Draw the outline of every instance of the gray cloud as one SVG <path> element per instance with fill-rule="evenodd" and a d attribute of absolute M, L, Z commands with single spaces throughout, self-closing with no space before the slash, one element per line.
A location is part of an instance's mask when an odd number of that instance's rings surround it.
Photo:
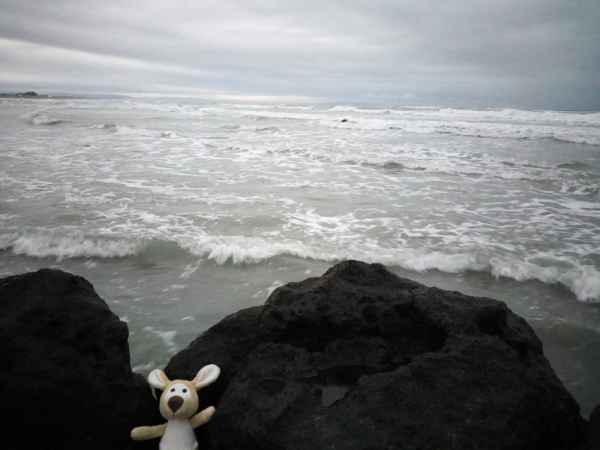
<path fill-rule="evenodd" d="M 0 90 L 19 90 L 132 93 L 164 95 L 247 95 L 298 96 L 334 100 L 406 104 L 573 109 L 600 109 L 600 2 L 575 0 L 569 2 L 551 0 L 525 2 L 514 0 L 421 0 L 320 1 L 230 0 L 193 2 L 181 1 L 132 0 L 127 2 L 86 0 L 0 0 Z"/>

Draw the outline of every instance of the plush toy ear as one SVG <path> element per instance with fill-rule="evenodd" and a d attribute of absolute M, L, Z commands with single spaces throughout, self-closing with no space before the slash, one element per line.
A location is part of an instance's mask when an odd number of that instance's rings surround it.
<path fill-rule="evenodd" d="M 155 369 L 149 374 L 148 379 L 149 384 L 155 388 L 162 390 L 164 390 L 170 381 L 166 375 L 163 371 L 159 369 Z"/>
<path fill-rule="evenodd" d="M 198 390 L 214 382 L 218 377 L 220 373 L 220 368 L 217 366 L 212 364 L 204 367 L 200 370 L 196 376 L 191 382 L 194 386 L 196 390 Z"/>

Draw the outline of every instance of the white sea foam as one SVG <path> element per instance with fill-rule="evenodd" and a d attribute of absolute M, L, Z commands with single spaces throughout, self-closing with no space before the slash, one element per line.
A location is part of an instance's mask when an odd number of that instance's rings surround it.
<path fill-rule="evenodd" d="M 548 266 L 544 267 L 534 263 L 512 259 L 510 260 L 498 257 L 493 257 L 490 261 L 492 274 L 497 277 L 501 276 L 510 278 L 520 281 L 536 279 L 548 284 L 559 283 L 570 289 L 580 301 L 594 303 L 600 303 L 600 273 L 592 266 L 586 265 L 569 268 L 553 266 Z"/>
<path fill-rule="evenodd" d="M 282 255 L 331 262 L 352 258 L 417 271 L 436 270 L 455 273 L 472 270 L 523 280 L 536 280 L 564 285 L 583 301 L 598 301 L 597 265 L 600 177 L 597 149 L 554 141 L 599 143 L 598 113 L 430 108 L 270 105 L 209 105 L 85 100 L 49 103 L 34 111 L 41 103 L 20 103 L 1 109 L 5 173 L 0 175 L 6 213 L 0 216 L 0 245 L 7 260 L 28 261 L 11 254 L 59 258 L 94 258 L 95 271 L 102 270 L 102 258 L 132 257 L 136 260 L 181 262 L 174 276 L 192 283 L 205 258 L 220 264 L 257 264 Z M 526 257 L 538 248 L 547 249 L 557 257 L 572 256 L 571 265 L 538 263 Z M 42 127 L 67 118 L 68 126 Z"/>
<path fill-rule="evenodd" d="M 528 122 L 556 122 L 569 124 L 600 125 L 600 113 L 557 111 L 547 111 L 543 110 L 539 111 L 531 110 L 503 109 L 490 109 L 476 110 L 464 109 L 442 108 L 437 112 L 441 117 L 456 118 L 467 118 L 477 120 L 498 120 Z"/>
<path fill-rule="evenodd" d="M 183 106 L 176 104 L 159 102 L 157 101 L 152 103 L 139 102 L 132 105 L 134 109 L 147 110 L 161 112 L 176 112 L 181 110 Z"/>
<path fill-rule="evenodd" d="M 448 134 L 460 136 L 501 139 L 499 138 L 522 139 L 553 139 L 561 141 L 593 145 L 600 145 L 600 128 L 539 125 L 526 125 L 506 123 L 462 122 L 412 121 L 404 121 L 389 121 L 389 128 L 402 131 L 421 134 Z M 362 128 L 372 126 L 372 129 L 380 129 L 385 125 L 380 121 L 368 121 L 363 118 L 359 124 Z M 370 122 L 374 122 L 371 126 Z"/>
<path fill-rule="evenodd" d="M 319 122 L 324 124 L 329 123 L 336 123 L 341 120 L 337 117 L 328 115 L 324 113 L 300 113 L 283 111 L 245 110 L 239 110 L 239 115 L 251 118 L 294 120 L 299 120 L 313 122 Z"/>
<path fill-rule="evenodd" d="M 537 280 L 550 284 L 559 283 L 571 290 L 581 302 L 600 303 L 600 273 L 591 265 L 550 265 L 545 266 L 514 258 L 493 257 L 488 260 L 481 255 L 466 252 L 452 253 L 422 249 L 400 248 L 387 248 L 373 242 L 361 242 L 342 245 L 313 242 L 308 244 L 298 240 L 277 240 L 255 237 L 215 235 L 197 236 L 181 236 L 173 238 L 181 248 L 195 255 L 223 264 L 229 261 L 234 264 L 255 264 L 279 256 L 293 256 L 330 262 L 352 259 L 398 267 L 419 272 L 434 270 L 450 273 L 460 273 L 468 270 L 479 271 L 490 271 L 494 276 L 511 278 L 518 281 Z M 94 239 L 81 236 L 60 236 L 53 233 L 43 232 L 29 235 L 0 235 L 0 249 L 11 249 L 13 254 L 36 257 L 77 258 L 88 258 L 92 257 L 109 258 L 132 256 L 143 250 L 146 244 L 140 240 L 134 241 L 122 239 Z M 198 267 L 188 268 L 185 277 L 194 272 Z"/>
<path fill-rule="evenodd" d="M 166 116 L 181 114 L 188 116 L 197 116 L 201 117 L 210 115 L 217 111 L 221 112 L 224 110 L 220 108 L 209 107 L 204 105 L 171 103 L 159 101 L 150 102 L 122 101 L 119 109 L 130 110 L 137 110 L 159 112 L 161 117 Z"/>
<path fill-rule="evenodd" d="M 9 248 L 14 240 L 14 236 L 7 234 L 4 234 L 0 235 L 0 250 L 5 250 Z"/>
<path fill-rule="evenodd" d="M 175 339 L 177 332 L 176 330 L 172 330 L 166 331 L 155 330 L 154 327 L 145 327 L 144 330 L 153 334 L 160 338 L 165 346 L 166 346 L 171 354 L 175 353 L 178 349 L 175 343 Z"/>
<path fill-rule="evenodd" d="M 310 258 L 319 259 L 316 252 L 308 246 L 299 241 L 278 242 L 269 241 L 263 238 L 239 236 L 213 236 L 207 235 L 190 238 L 181 238 L 177 241 L 181 247 L 198 256 L 205 256 L 209 259 L 215 260 L 218 264 L 222 264 L 230 260 L 235 264 L 246 263 L 257 263 L 279 255 L 291 255 L 303 258 Z"/>
<path fill-rule="evenodd" d="M 560 283 L 570 289 L 580 301 L 593 303 L 600 302 L 600 273 L 592 265 L 571 267 L 555 266 L 544 267 L 537 264 L 519 260 L 494 257 L 487 259 L 481 255 L 469 253 L 445 253 L 440 251 L 420 250 L 405 248 L 385 248 L 373 243 L 360 243 L 341 247 L 319 244 L 306 244 L 300 241 L 271 241 L 267 239 L 238 236 L 203 236 L 188 240 L 181 240 L 180 245 L 195 254 L 212 259 L 221 265 L 231 260 L 234 264 L 249 263 L 257 263 L 276 256 L 287 255 L 333 262 L 350 259 L 356 259 L 371 263 L 380 263 L 420 272 L 435 270 L 450 273 L 460 273 L 468 270 L 479 271 L 490 271 L 495 276 L 502 276 L 521 281 L 536 279 L 546 283 Z"/>
<path fill-rule="evenodd" d="M 143 128 L 134 127 L 130 126 L 117 126 L 115 129 L 115 134 L 123 136 L 142 137 L 156 137 L 157 132 Z"/>
<path fill-rule="evenodd" d="M 346 149 L 333 151 L 326 147 L 322 148 L 318 147 L 300 148 L 292 150 L 286 148 L 269 150 L 269 153 L 278 154 L 292 154 L 304 155 L 314 160 L 342 163 L 361 164 L 389 169 L 408 169 L 442 174 L 463 175 L 479 175 L 511 180 L 556 180 L 556 173 L 548 170 L 544 171 L 538 170 L 556 168 L 550 164 L 546 167 L 541 165 L 537 166 L 527 162 L 518 163 L 506 162 L 489 158 L 474 158 L 467 154 L 462 154 L 451 151 L 423 149 L 414 146 L 405 148 L 398 145 L 388 150 L 384 148 L 378 148 L 371 152 L 368 148 Z"/>
<path fill-rule="evenodd" d="M 490 155 L 485 155 L 487 162 L 494 162 L 503 164 L 509 167 L 521 167 L 539 169 L 573 168 L 580 166 L 586 166 L 578 162 L 577 161 L 559 164 L 555 164 L 543 161 L 532 161 L 525 159 L 517 159 L 516 157 L 512 157 L 496 158 Z"/>
<path fill-rule="evenodd" d="M 561 141 L 593 145 L 600 145 L 600 128 L 588 126 L 577 126 L 565 123 L 549 124 L 523 124 L 519 122 L 514 122 L 438 120 L 434 118 L 424 117 L 397 118 L 387 115 L 380 117 L 389 110 L 360 110 L 363 115 L 348 117 L 319 113 L 302 113 L 271 111 L 241 110 L 240 114 L 248 117 L 285 120 L 298 120 L 318 123 L 324 126 L 343 129 L 376 130 L 394 130 L 420 134 L 449 134 L 457 136 L 462 136 L 486 138 L 535 139 L 553 139 Z M 336 112 L 352 111 L 359 110 L 354 107 L 337 107 Z M 377 115 L 376 119 L 367 116 Z"/>
<path fill-rule="evenodd" d="M 34 112 L 23 115 L 22 118 L 28 120 L 33 125 L 57 125 L 66 121 L 50 117 L 47 112 L 42 110 L 39 110 Z"/>
<path fill-rule="evenodd" d="M 273 107 L 268 105 L 252 104 L 232 104 L 226 106 L 230 106 L 234 108 L 238 108 L 257 109 L 269 109 Z"/>
<path fill-rule="evenodd" d="M 421 251 L 412 249 L 388 248 L 381 247 L 377 244 L 368 242 L 343 246 L 318 243 L 307 244 L 298 240 L 290 240 L 280 241 L 254 237 L 236 236 L 207 236 L 185 237 L 179 238 L 178 242 L 181 247 L 199 256 L 204 256 L 215 261 L 221 265 L 229 261 L 235 264 L 250 263 L 257 263 L 278 256 L 286 255 L 332 262 L 350 259 L 358 259 L 372 263 L 377 262 L 394 266 L 398 266 L 419 272 L 436 269 L 444 272 L 457 273 L 466 270 L 481 270 L 485 268 L 486 264 L 473 255 L 463 253 L 455 254 L 447 254 L 435 251 Z"/>
<path fill-rule="evenodd" d="M 314 106 L 300 106 L 282 105 L 278 105 L 277 108 L 291 110 L 311 110 L 315 108 Z"/>
<path fill-rule="evenodd" d="M 97 124 L 93 124 L 90 128 L 101 129 L 107 131 L 112 132 L 116 131 L 117 127 L 116 124 L 112 123 L 101 123 Z"/>
<path fill-rule="evenodd" d="M 563 180 L 562 182 L 561 193 L 570 193 L 578 195 L 597 195 L 600 191 L 600 184 L 592 182 L 593 183 L 588 183 L 582 182 L 578 180 Z"/>
<path fill-rule="evenodd" d="M 37 257 L 55 257 L 60 260 L 66 258 L 86 258 L 95 257 L 106 258 L 130 256 L 138 252 L 142 246 L 142 242 L 131 241 L 123 239 L 88 238 L 81 235 L 67 236 L 43 231 L 41 232 L 21 235 L 17 234 L 0 236 L 0 245 L 5 249 L 11 249 L 13 254 Z"/>
<path fill-rule="evenodd" d="M 585 217 L 600 219 L 600 204 L 596 202 L 586 201 L 582 200 L 568 199 L 564 199 L 559 203 L 561 207 L 568 211 L 570 215 L 584 216 Z"/>
<path fill-rule="evenodd" d="M 413 119 L 424 118 L 428 119 L 481 121 L 488 122 L 492 121 L 513 122 L 535 122 L 577 125 L 587 125 L 596 126 L 600 125 L 600 113 L 594 112 L 560 111 L 504 109 L 469 109 L 447 108 L 371 108 L 348 106 L 335 106 L 329 111 L 362 114 L 391 114 Z"/>
<path fill-rule="evenodd" d="M 279 128 L 273 126 L 265 127 L 251 126 L 243 125 L 239 127 L 239 129 L 247 131 L 252 131 L 263 132 L 267 131 L 270 132 L 274 132 L 279 130 Z"/>
<path fill-rule="evenodd" d="M 390 114 L 390 109 L 384 108 L 385 109 L 377 108 L 365 108 L 349 106 L 336 106 L 330 109 L 331 111 L 340 112 L 349 112 L 365 114 Z"/>
<path fill-rule="evenodd" d="M 162 138 L 173 139 L 182 139 L 182 137 L 175 133 L 174 132 L 166 131 L 167 132 L 163 132 L 158 136 Z"/>

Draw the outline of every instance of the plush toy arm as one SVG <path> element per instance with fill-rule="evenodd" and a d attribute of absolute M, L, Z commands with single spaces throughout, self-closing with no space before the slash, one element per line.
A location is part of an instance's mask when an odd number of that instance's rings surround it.
<path fill-rule="evenodd" d="M 190 426 L 194 429 L 203 424 L 209 421 L 216 409 L 212 406 L 205 409 L 199 413 L 191 417 L 189 421 Z"/>
<path fill-rule="evenodd" d="M 144 440 L 161 437 L 163 436 L 167 427 L 167 423 L 159 425 L 153 426 L 143 426 L 134 428 L 131 432 L 131 438 L 134 440 Z"/>

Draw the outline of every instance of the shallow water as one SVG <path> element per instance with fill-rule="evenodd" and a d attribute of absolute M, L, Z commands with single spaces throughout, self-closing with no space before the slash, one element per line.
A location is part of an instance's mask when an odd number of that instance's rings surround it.
<path fill-rule="evenodd" d="M 587 416 L 600 397 L 600 113 L 502 110 L 462 110 L 443 108 L 363 108 L 343 106 L 250 105 L 146 102 L 114 100 L 0 100 L 0 276 L 55 266 L 86 277 L 111 307 L 130 326 L 132 363 L 140 373 L 165 364 L 172 355 L 225 315 L 244 307 L 261 304 L 280 284 L 320 275 L 337 261 L 350 258 L 382 263 L 395 273 L 430 285 L 500 299 L 529 322 L 543 341 L 546 355 Z"/>

